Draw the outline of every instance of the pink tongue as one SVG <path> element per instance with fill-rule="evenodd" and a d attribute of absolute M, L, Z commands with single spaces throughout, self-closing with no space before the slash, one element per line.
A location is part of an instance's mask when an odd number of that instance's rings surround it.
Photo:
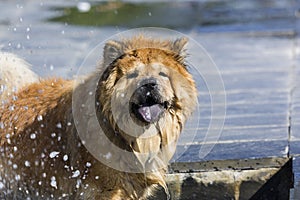
<path fill-rule="evenodd" d="M 138 109 L 139 112 L 143 118 L 146 122 L 153 122 L 157 120 L 159 116 L 162 112 L 163 110 L 159 104 L 154 104 L 156 105 L 142 107 Z"/>

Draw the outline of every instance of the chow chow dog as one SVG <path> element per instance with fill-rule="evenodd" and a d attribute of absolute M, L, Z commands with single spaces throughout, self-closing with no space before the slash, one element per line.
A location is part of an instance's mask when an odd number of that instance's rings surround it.
<path fill-rule="evenodd" d="M 18 70 L 28 70 L 24 62 L 14 62 L 13 66 L 18 65 L 17 70 L 10 71 L 13 67 L 1 61 L 2 78 L 9 89 L 16 84 L 19 90 L 1 96 L 0 125 L 1 158 L 0 163 L 0 197 L 6 199 L 91 199 L 112 200 L 146 199 L 160 186 L 168 193 L 165 181 L 165 176 L 168 163 L 175 151 L 178 138 L 186 120 L 190 116 L 197 104 L 197 93 L 195 83 L 185 62 L 185 46 L 188 39 L 165 40 L 155 39 L 143 36 L 137 36 L 129 39 L 115 40 L 108 41 L 104 47 L 103 59 L 95 72 L 77 81 L 58 78 L 38 79 L 32 72 L 29 77 Z M 22 88 L 16 82 L 21 78 L 27 79 Z M 2 72 L 7 68 L 11 75 Z M 5 54 L 1 54 L 0 60 L 5 59 Z"/>

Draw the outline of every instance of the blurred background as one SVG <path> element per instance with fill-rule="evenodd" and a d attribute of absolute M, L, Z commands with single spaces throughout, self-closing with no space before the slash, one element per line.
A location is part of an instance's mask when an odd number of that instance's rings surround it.
<path fill-rule="evenodd" d="M 97 44 L 114 34 L 132 28 L 153 26 L 174 29 L 189 35 L 198 35 L 210 33 L 227 33 L 238 34 L 245 33 L 255 35 L 270 35 L 292 37 L 296 34 L 295 29 L 299 15 L 297 8 L 298 1 L 294 0 L 210 0 L 188 1 L 139 1 L 135 0 L 129 1 L 51 1 L 29 0 L 25 1 L 19 0 L 1 0 L 0 5 L 0 48 L 5 51 L 14 52 L 26 58 L 33 66 L 34 70 L 43 76 L 59 75 L 70 78 L 82 60 L 82 56 Z"/>

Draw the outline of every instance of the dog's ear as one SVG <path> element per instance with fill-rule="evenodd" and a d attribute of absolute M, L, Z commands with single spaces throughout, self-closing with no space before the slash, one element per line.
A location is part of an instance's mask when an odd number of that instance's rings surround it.
<path fill-rule="evenodd" d="M 187 46 L 188 38 L 184 37 L 183 37 L 176 39 L 173 43 L 172 50 L 177 54 L 181 56 L 186 56 L 184 55 L 186 50 L 185 48 L 186 44 Z"/>
<path fill-rule="evenodd" d="M 181 62 L 183 61 L 186 56 L 186 51 L 185 46 L 187 45 L 188 39 L 189 38 L 183 37 L 176 39 L 173 43 L 171 48 L 172 48 L 171 50 L 175 53 L 178 61 Z"/>
<path fill-rule="evenodd" d="M 104 47 L 104 53 L 103 58 L 104 56 L 104 62 L 105 66 L 107 66 L 111 64 L 113 62 L 123 54 L 123 46 L 122 42 L 111 40 L 107 42 Z"/>

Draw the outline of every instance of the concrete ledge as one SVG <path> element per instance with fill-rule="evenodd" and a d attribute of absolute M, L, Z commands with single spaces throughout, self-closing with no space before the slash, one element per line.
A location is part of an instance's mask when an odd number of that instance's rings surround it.
<path fill-rule="evenodd" d="M 293 184 L 292 165 L 292 159 L 284 158 L 268 158 L 264 159 L 231 160 L 217 161 L 210 161 L 190 163 L 173 163 L 170 168 L 170 172 L 167 177 L 168 186 L 171 194 L 171 199 L 190 200 L 197 199 L 206 200 L 218 199 L 222 200 L 231 199 L 241 200 L 256 199 L 281 199 L 279 200 L 289 199 L 289 191 Z M 160 190 L 153 199 L 166 199 L 165 193 Z"/>

